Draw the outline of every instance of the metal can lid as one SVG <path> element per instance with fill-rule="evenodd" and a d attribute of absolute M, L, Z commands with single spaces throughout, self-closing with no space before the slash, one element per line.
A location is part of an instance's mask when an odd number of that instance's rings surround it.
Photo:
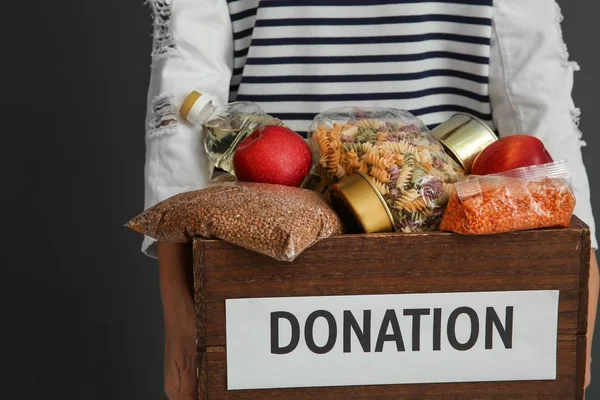
<path fill-rule="evenodd" d="M 358 172 L 347 176 L 334 185 L 331 195 L 333 206 L 345 222 L 348 232 L 354 233 L 363 232 L 370 233 L 395 231 L 395 225 L 392 214 L 383 197 L 370 181 L 367 176 L 362 173 Z"/>
<path fill-rule="evenodd" d="M 499 139 L 496 135 L 485 122 L 472 115 L 464 113 L 459 113 L 454 115 L 449 119 L 432 130 L 431 133 L 435 139 L 441 142 L 447 152 L 468 174 L 474 160 L 483 149 Z"/>

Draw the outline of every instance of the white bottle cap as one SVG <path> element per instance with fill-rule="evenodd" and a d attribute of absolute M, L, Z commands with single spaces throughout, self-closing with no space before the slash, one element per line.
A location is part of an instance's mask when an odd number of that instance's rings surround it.
<path fill-rule="evenodd" d="M 185 99 L 180 109 L 180 116 L 195 125 L 204 123 L 206 118 L 208 118 L 214 109 L 211 102 L 207 99 L 202 97 L 202 93 L 193 90 Z M 210 104 L 210 108 L 206 106 Z"/>

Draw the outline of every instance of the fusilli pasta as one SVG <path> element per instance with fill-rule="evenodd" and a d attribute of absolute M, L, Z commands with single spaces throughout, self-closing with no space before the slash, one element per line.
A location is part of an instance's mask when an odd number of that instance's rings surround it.
<path fill-rule="evenodd" d="M 419 197 L 414 200 L 404 205 L 404 209 L 412 213 L 421 212 L 426 209 L 427 209 L 428 205 L 427 201 L 422 197 Z"/>
<path fill-rule="evenodd" d="M 384 158 L 379 153 L 372 152 L 364 154 L 363 159 L 366 162 L 383 170 L 388 168 L 394 164 L 393 160 L 389 158 Z"/>
<path fill-rule="evenodd" d="M 374 177 L 380 181 L 384 183 L 386 183 L 390 182 L 390 174 L 385 170 L 381 169 L 376 166 L 372 166 L 370 170 L 370 175 Z"/>
<path fill-rule="evenodd" d="M 376 178 L 371 176 L 369 178 L 371 182 L 380 193 L 380 194 L 384 196 L 388 194 L 389 190 L 387 186 Z"/>
<path fill-rule="evenodd" d="M 405 208 L 405 206 L 420 197 L 419 193 L 413 188 L 404 192 L 394 203 L 394 207 L 401 210 Z"/>
<path fill-rule="evenodd" d="M 400 171 L 399 177 L 398 178 L 396 182 L 396 188 L 401 191 L 405 191 L 406 186 L 407 186 L 411 179 L 412 175 L 413 168 L 409 166 L 404 166 Z"/>
<path fill-rule="evenodd" d="M 341 114 L 333 114 L 334 118 L 325 123 L 316 125 L 311 136 L 313 150 L 317 149 L 319 154 L 314 157 L 321 169 L 317 169 L 319 173 L 324 174 L 333 182 L 345 176 L 360 172 L 366 175 L 383 197 L 392 214 L 397 230 L 408 233 L 417 231 L 435 229 L 453 190 L 453 183 L 463 178 L 463 171 L 444 152 L 441 144 L 427 134 L 424 125 L 403 123 L 403 119 L 394 120 L 350 118 L 342 123 L 333 123 Z M 360 116 L 369 114 L 361 111 Z"/>

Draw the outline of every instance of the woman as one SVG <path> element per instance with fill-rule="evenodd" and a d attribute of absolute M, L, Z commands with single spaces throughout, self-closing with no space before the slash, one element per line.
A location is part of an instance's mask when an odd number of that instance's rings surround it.
<path fill-rule="evenodd" d="M 255 101 L 267 112 L 280 118 L 298 132 L 305 132 L 314 115 L 329 108 L 347 105 L 394 107 L 411 111 L 432 128 L 459 111 L 472 113 L 496 128 L 501 136 L 518 133 L 534 134 L 543 141 L 554 159 L 568 159 L 571 168 L 577 200 L 576 214 L 594 230 L 587 177 L 580 150 L 582 144 L 577 126 L 578 112 L 571 99 L 575 63 L 570 63 L 560 30 L 560 11 L 554 0 L 412 0 L 152 0 L 155 27 L 152 74 L 149 92 L 146 179 L 146 207 L 150 206 L 177 193 L 202 187 L 207 181 L 207 165 L 196 131 L 177 116 L 177 110 L 185 96 L 193 89 L 203 92 L 203 100 L 223 104 L 231 100 Z M 158 255 L 166 334 L 165 361 L 165 389 L 170 399 L 195 399 L 195 338 L 189 248 L 179 245 L 157 244 L 147 237 L 142 249 L 151 256 Z M 595 320 L 598 291 L 598 269 L 595 255 L 592 251 L 589 322 Z M 589 323 L 588 356 L 594 325 Z M 590 382 L 588 362 L 586 385 Z M 594 234 L 593 247 L 598 248 Z"/>

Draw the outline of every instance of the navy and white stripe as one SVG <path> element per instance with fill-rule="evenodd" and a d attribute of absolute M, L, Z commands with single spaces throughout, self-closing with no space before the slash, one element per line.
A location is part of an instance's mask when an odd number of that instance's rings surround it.
<path fill-rule="evenodd" d="M 469 112 L 492 124 L 488 90 L 488 80 L 493 0 L 228 0 L 234 39 L 234 72 L 231 84 L 230 100 L 255 101 L 267 112 L 280 118 L 294 130 L 304 133 L 315 115 L 330 108 L 350 105 L 362 107 L 391 107 L 410 110 L 432 128 L 457 112 Z"/>

